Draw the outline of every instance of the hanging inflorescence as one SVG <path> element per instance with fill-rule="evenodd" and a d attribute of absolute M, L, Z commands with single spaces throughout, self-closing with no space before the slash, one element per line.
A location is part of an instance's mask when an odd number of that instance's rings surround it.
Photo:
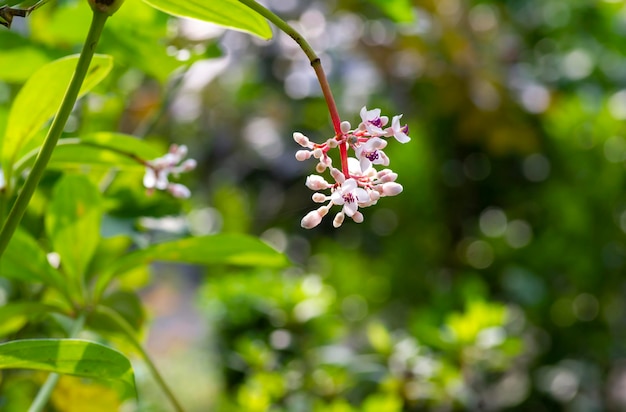
<path fill-rule="evenodd" d="M 381 115 L 381 109 L 368 110 L 364 107 L 360 111 L 361 122 L 357 128 L 352 131 L 350 123 L 345 121 L 341 123 L 341 135 L 335 136 L 320 144 L 314 143 L 301 133 L 297 132 L 293 134 L 294 140 L 306 149 L 297 151 L 296 160 L 303 161 L 313 157 L 319 160 L 315 170 L 321 174 L 328 168 L 335 183 L 328 183 L 322 176 L 313 174 L 306 178 L 306 187 L 317 192 L 312 195 L 313 202 L 326 204 L 308 213 L 301 221 L 301 227 L 309 229 L 317 226 L 333 205 L 343 206 L 341 210 L 334 216 L 333 227 L 340 227 L 347 215 L 358 223 L 363 222 L 363 215 L 358 209 L 376 204 L 380 197 L 394 196 L 402 192 L 403 188 L 396 180 L 398 175 L 388 168 L 377 171 L 375 165 L 388 166 L 390 162 L 383 150 L 386 146 L 389 138 L 393 137 L 402 144 L 410 141 L 407 125 L 401 126 L 400 121 L 402 115 L 394 116 L 388 128 L 389 118 Z M 329 151 L 342 147 L 354 150 L 354 157 L 348 157 L 347 150 L 340 150 L 342 170 L 333 167 Z M 319 193 L 329 190 L 330 194 Z"/>

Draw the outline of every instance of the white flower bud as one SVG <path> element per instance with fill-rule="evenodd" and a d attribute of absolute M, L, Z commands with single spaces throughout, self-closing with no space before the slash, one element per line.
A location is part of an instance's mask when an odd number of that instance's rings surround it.
<path fill-rule="evenodd" d="M 317 192 L 312 195 L 312 200 L 316 203 L 323 203 L 329 198 L 325 195 L 321 193 Z"/>
<path fill-rule="evenodd" d="M 396 180 L 398 176 L 398 174 L 389 169 L 385 169 L 379 172 L 378 172 L 377 176 L 380 181 L 384 183 L 388 182 L 392 182 Z"/>
<path fill-rule="evenodd" d="M 403 187 L 399 184 L 394 182 L 387 182 L 389 183 L 384 183 L 382 186 L 383 195 L 388 196 L 393 196 L 397 195 L 403 191 Z"/>
<path fill-rule="evenodd" d="M 341 132 L 345 134 L 349 132 L 351 128 L 351 124 L 347 121 L 343 121 L 342 123 L 341 121 L 340 128 Z"/>
<path fill-rule="evenodd" d="M 326 170 L 327 166 L 320 162 L 316 166 L 316 170 L 318 173 L 322 173 Z"/>
<path fill-rule="evenodd" d="M 309 159 L 311 156 L 311 151 L 307 150 L 298 150 L 295 155 L 296 159 L 299 161 L 303 161 Z"/>
<path fill-rule="evenodd" d="M 373 190 L 369 192 L 370 199 L 373 203 L 374 202 L 378 201 L 380 197 L 380 193 L 374 190 Z"/>
<path fill-rule="evenodd" d="M 323 152 L 321 148 L 317 148 L 313 150 L 313 155 L 316 159 L 320 159 L 323 155 Z"/>
<path fill-rule="evenodd" d="M 294 140 L 303 147 L 307 147 L 308 148 L 310 144 L 310 140 L 300 132 L 294 132 L 293 135 Z"/>
<path fill-rule="evenodd" d="M 185 186 L 181 184 L 168 184 L 167 189 L 174 197 L 179 198 L 188 198 L 192 195 L 191 194 L 190 190 Z"/>
<path fill-rule="evenodd" d="M 338 145 L 338 141 L 334 138 L 329 138 L 326 143 L 328 146 L 328 147 L 332 149 L 337 147 Z"/>
<path fill-rule="evenodd" d="M 176 173 L 181 173 L 188 172 L 195 169 L 197 166 L 197 161 L 194 159 L 186 159 L 180 166 L 175 169 Z"/>
<path fill-rule="evenodd" d="M 180 160 L 186 157 L 188 153 L 188 149 L 186 145 L 180 145 L 174 150 L 173 154 L 174 154 L 179 157 L 177 158 Z"/>
<path fill-rule="evenodd" d="M 324 178 L 318 175 L 309 175 L 306 180 L 306 181 L 305 185 L 310 189 L 315 191 L 327 189 L 332 186 L 324 179 Z"/>
<path fill-rule="evenodd" d="M 321 221 L 323 216 L 317 211 L 319 210 L 313 210 L 303 217 L 301 221 L 301 227 L 305 228 L 306 229 L 311 229 L 315 227 L 320 224 Z"/>
<path fill-rule="evenodd" d="M 333 177 L 336 182 L 341 184 L 345 181 L 345 177 L 343 173 L 339 169 L 335 168 L 332 168 L 330 172 L 332 177 Z"/>
<path fill-rule="evenodd" d="M 356 211 L 352 216 L 353 221 L 357 223 L 362 223 L 364 219 L 363 213 Z"/>
<path fill-rule="evenodd" d="M 337 213 L 333 221 L 333 226 L 336 228 L 340 227 L 342 224 L 345 218 L 345 214 L 342 212 L 338 212 L 340 213 Z"/>
<path fill-rule="evenodd" d="M 326 216 L 330 208 L 330 205 L 326 205 L 328 206 L 323 206 L 317 209 L 317 211 L 320 215 L 322 217 Z"/>

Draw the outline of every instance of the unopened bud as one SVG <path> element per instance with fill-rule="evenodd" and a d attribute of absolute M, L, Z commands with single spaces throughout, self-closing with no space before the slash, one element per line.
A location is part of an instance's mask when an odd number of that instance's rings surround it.
<path fill-rule="evenodd" d="M 190 190 L 185 186 L 181 184 L 168 184 L 167 189 L 174 197 L 179 198 L 188 198 L 192 195 L 191 194 Z"/>
<path fill-rule="evenodd" d="M 304 147 L 309 147 L 310 141 L 308 138 L 301 133 L 299 132 L 294 132 L 293 135 L 294 140 L 299 144 Z"/>
<path fill-rule="evenodd" d="M 364 219 L 363 213 L 356 211 L 352 216 L 353 221 L 357 223 L 362 223 Z"/>
<path fill-rule="evenodd" d="M 323 155 L 323 152 L 321 148 L 317 148 L 313 150 L 313 155 L 316 159 L 320 159 Z"/>
<path fill-rule="evenodd" d="M 92 10 L 101 12 L 106 14 L 109 16 L 113 15 L 121 6 L 125 0 L 88 0 Z"/>
<path fill-rule="evenodd" d="M 332 168 L 330 172 L 332 177 L 333 177 L 336 182 L 341 184 L 345 181 L 345 177 L 343 173 L 339 169 L 335 168 Z"/>
<path fill-rule="evenodd" d="M 301 227 L 305 228 L 306 229 L 311 229 L 315 227 L 321 223 L 322 217 L 318 211 L 317 210 L 313 210 L 303 217 L 301 221 Z"/>
<path fill-rule="evenodd" d="M 309 189 L 317 191 L 319 190 L 323 190 L 328 188 L 331 186 L 323 177 L 316 175 L 309 175 L 306 180 L 305 184 Z"/>
<path fill-rule="evenodd" d="M 345 214 L 342 212 L 338 212 L 340 213 L 337 213 L 333 221 L 333 226 L 336 228 L 340 227 L 342 224 L 345 218 Z"/>
<path fill-rule="evenodd" d="M 309 159 L 311 156 L 311 152 L 308 150 L 298 150 L 295 155 L 296 159 L 299 161 L 303 161 Z"/>
<path fill-rule="evenodd" d="M 384 170 L 378 173 L 377 177 L 384 183 L 389 182 L 393 182 L 397 179 L 398 175 L 398 174 L 394 172 L 389 169 L 384 169 Z"/>
<path fill-rule="evenodd" d="M 314 193 L 312 196 L 312 200 L 316 203 L 322 203 L 326 201 L 328 199 L 327 196 L 321 193 Z"/>
<path fill-rule="evenodd" d="M 343 121 L 340 125 L 340 129 L 343 134 L 345 134 L 349 132 L 351 128 L 351 124 L 347 121 Z"/>
<path fill-rule="evenodd" d="M 179 168 L 179 170 L 183 172 L 187 172 L 193 170 L 197 167 L 197 161 L 194 159 L 188 159 L 183 162 Z"/>
<path fill-rule="evenodd" d="M 393 196 L 397 195 L 403 191 L 403 187 L 399 184 L 394 182 L 383 183 L 382 188 L 383 194 L 386 196 Z"/>

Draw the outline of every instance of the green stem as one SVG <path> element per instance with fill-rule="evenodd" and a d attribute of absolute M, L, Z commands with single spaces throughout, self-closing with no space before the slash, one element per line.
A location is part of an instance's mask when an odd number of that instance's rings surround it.
<path fill-rule="evenodd" d="M 105 306 L 98 305 L 95 311 L 107 317 L 116 324 L 120 331 L 124 333 L 130 342 L 138 351 L 144 360 L 151 373 L 174 408 L 178 412 L 185 412 L 173 393 L 165 381 L 148 354 L 140 343 L 134 336 L 135 332 L 132 326 L 120 315 L 115 311 Z"/>
<path fill-rule="evenodd" d="M 32 403 L 28 411 L 29 412 L 39 412 L 43 410 L 48 402 L 53 390 L 57 383 L 60 377 L 60 375 L 56 373 L 51 373 L 46 380 L 40 389 Z M 84 312 L 82 312 L 75 321 L 68 337 L 72 338 L 76 337 L 83 328 L 85 322 L 86 316 Z"/>
<path fill-rule="evenodd" d="M 267 19 L 296 42 L 307 56 L 316 74 L 329 110 L 336 136 L 339 137 L 343 135 L 341 131 L 341 122 L 337 107 L 328 81 L 321 63 L 320 59 L 311 46 L 302 35 L 277 15 L 254 0 L 238 0 Z M 340 144 L 340 150 L 342 167 L 342 171 L 347 178 L 349 177 L 347 162 L 347 143 Z"/>
<path fill-rule="evenodd" d="M 51 126 L 33 167 L 27 179 L 0 232 L 0 257 L 1 257 L 20 222 L 44 172 L 54 149 L 69 117 L 76 101 L 82 84 L 85 78 L 97 44 L 108 16 L 107 14 L 94 10 L 89 31 L 78 61 L 77 66 L 58 112 Z"/>

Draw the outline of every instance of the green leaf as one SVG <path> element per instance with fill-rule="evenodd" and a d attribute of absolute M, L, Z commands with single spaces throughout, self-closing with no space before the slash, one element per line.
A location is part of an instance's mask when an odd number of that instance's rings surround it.
<path fill-rule="evenodd" d="M 3 319 L 0 323 L 0 337 L 2 337 L 15 332 L 22 328 L 28 321 L 43 314 L 55 312 L 60 312 L 60 309 L 53 306 L 35 302 L 20 302 L 18 303 L 10 303 L 0 307 L 0 319 Z"/>
<path fill-rule="evenodd" d="M 412 5 L 410 0 L 369 0 L 369 2 L 375 5 L 379 8 L 390 18 L 396 22 L 401 23 L 409 23 L 413 22 L 415 16 L 413 10 Z"/>
<path fill-rule="evenodd" d="M 46 253 L 39 245 L 36 240 L 23 230 L 17 230 L 13 236 L 0 262 L 0 276 L 10 279 L 19 280 L 29 282 L 42 282 L 47 285 L 56 287 L 64 291 L 64 280 L 60 273 L 49 264 Z"/>
<path fill-rule="evenodd" d="M 56 112 L 60 106 L 66 90 L 73 74 L 78 60 L 78 54 L 59 59 L 43 66 L 33 74 L 19 92 L 14 101 L 10 111 L 3 144 L 3 158 L 9 163 L 4 165 L 7 170 L 14 162 L 16 156 L 22 147 L 26 145 Z M 104 79 L 113 67 L 113 62 L 111 56 L 99 55 L 94 55 L 90 67 L 80 91 L 79 96 L 83 95 Z"/>
<path fill-rule="evenodd" d="M 109 271 L 98 279 L 96 295 L 100 294 L 115 275 L 123 273 L 137 266 L 146 264 L 155 261 L 180 262 L 194 264 L 226 264 L 248 266 L 281 267 L 288 263 L 286 257 L 258 239 L 250 236 L 238 234 L 219 234 L 207 236 L 187 238 L 173 241 L 160 243 L 128 254 L 110 264 Z"/>
<path fill-rule="evenodd" d="M 46 230 L 54 249 L 61 256 L 61 268 L 76 285 L 81 284 L 88 265 L 98 244 L 101 218 L 101 196 L 96 187 L 83 175 L 66 175 L 55 186 L 46 218 Z"/>
<path fill-rule="evenodd" d="M 266 20 L 260 15 L 248 7 L 236 0 L 205 1 L 203 0 L 143 0 L 148 4 L 162 11 L 175 16 L 193 18 L 200 20 L 217 24 L 226 27 L 251 33 L 265 39 L 269 39 L 273 36 L 271 30 Z"/>
<path fill-rule="evenodd" d="M 113 267 L 124 270 L 129 269 L 139 264 L 144 264 L 154 261 L 183 262 L 193 264 L 228 264 L 250 266 L 280 267 L 288 264 L 285 256 L 276 251 L 263 242 L 251 236 L 236 234 L 219 234 L 208 236 L 187 238 L 153 245 L 145 249 L 128 254 L 114 263 Z"/>
<path fill-rule="evenodd" d="M 119 133 L 101 132 L 77 138 L 60 139 L 56 149 L 53 153 L 48 167 L 58 169 L 72 169 L 77 170 L 86 165 L 98 167 L 105 169 L 114 168 L 122 170 L 131 170 L 140 172 L 145 169 L 145 165 L 140 160 L 152 160 L 164 154 L 147 142 L 132 136 Z M 34 163 L 36 150 L 24 156 L 15 165 L 16 172 L 20 172 Z"/>
<path fill-rule="evenodd" d="M 135 392 L 135 380 L 133 370 L 130 361 L 121 353 L 106 346 L 93 342 L 77 339 L 31 339 L 27 340 L 18 340 L 0 344 L 0 369 L 28 369 L 58 373 L 97 379 L 112 380 L 121 380 L 131 391 Z"/>

